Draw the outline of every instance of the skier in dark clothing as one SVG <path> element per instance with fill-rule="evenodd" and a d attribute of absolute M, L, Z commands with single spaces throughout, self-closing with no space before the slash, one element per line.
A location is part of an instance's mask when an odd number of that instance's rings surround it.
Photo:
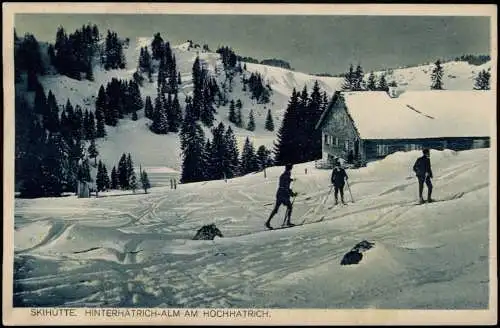
<path fill-rule="evenodd" d="M 419 188 L 419 202 L 424 204 L 424 200 L 422 196 L 424 181 L 427 186 L 428 192 L 427 202 L 432 202 L 433 200 L 431 197 L 433 187 L 431 180 L 433 177 L 432 168 L 431 170 L 430 154 L 429 149 L 423 149 L 423 156 L 418 158 L 414 164 L 413 169 L 416 174 L 418 180 Z"/>
<path fill-rule="evenodd" d="M 340 162 L 337 160 L 335 163 L 334 169 L 333 169 L 331 177 L 331 182 L 334 186 L 335 204 L 336 206 L 338 203 L 338 194 L 340 190 L 341 200 L 344 205 L 345 204 L 344 197 L 344 192 L 343 190 L 345 182 L 348 178 L 348 177 L 345 170 L 340 166 Z"/>
<path fill-rule="evenodd" d="M 279 186 L 276 195 L 276 201 L 275 206 L 272 211 L 268 219 L 264 225 L 269 229 L 273 229 L 270 225 L 270 221 L 277 212 L 281 204 L 286 205 L 287 209 L 285 220 L 286 225 L 291 226 L 294 225 L 290 222 L 292 210 L 292 204 L 290 201 L 290 196 L 295 196 L 296 194 L 290 188 L 290 184 L 293 180 L 291 177 L 291 171 L 294 165 L 288 164 L 285 167 L 285 172 L 280 176 L 279 181 Z"/>

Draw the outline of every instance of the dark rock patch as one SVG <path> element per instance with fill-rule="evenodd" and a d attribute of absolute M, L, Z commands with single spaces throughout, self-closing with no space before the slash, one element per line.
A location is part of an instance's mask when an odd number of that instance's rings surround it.
<path fill-rule="evenodd" d="M 357 264 L 361 261 L 363 257 L 362 253 L 365 252 L 370 249 L 374 246 L 374 243 L 369 242 L 365 240 L 363 240 L 363 241 L 355 245 L 349 252 L 345 254 L 341 261 L 341 265 L 348 265 Z"/>
<path fill-rule="evenodd" d="M 221 231 L 217 228 L 215 224 L 209 224 L 211 225 L 206 225 L 199 229 L 195 236 L 194 235 L 193 240 L 213 240 L 216 236 L 223 237 Z"/>

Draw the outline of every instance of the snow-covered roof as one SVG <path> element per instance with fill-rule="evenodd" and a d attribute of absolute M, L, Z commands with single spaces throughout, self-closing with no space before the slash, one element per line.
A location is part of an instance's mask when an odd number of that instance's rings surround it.
<path fill-rule="evenodd" d="M 485 137 L 491 134 L 491 122 L 494 122 L 496 107 L 494 92 L 488 91 L 466 91 L 431 90 L 427 91 L 407 91 L 392 99 L 386 92 L 347 92 L 343 93 L 347 110 L 352 118 L 361 138 L 366 139 L 385 139 L 459 137 Z"/>

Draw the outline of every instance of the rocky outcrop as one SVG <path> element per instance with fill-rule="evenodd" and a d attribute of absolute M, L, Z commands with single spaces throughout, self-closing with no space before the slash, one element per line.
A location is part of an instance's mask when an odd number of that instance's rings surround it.
<path fill-rule="evenodd" d="M 375 244 L 368 241 L 364 240 L 354 246 L 349 252 L 345 254 L 341 261 L 341 265 L 348 265 L 357 264 L 361 261 L 363 257 L 363 253 L 370 249 L 374 246 L 374 245 Z"/>
<path fill-rule="evenodd" d="M 194 235 L 193 240 L 213 240 L 216 236 L 223 237 L 221 231 L 217 228 L 215 224 L 209 224 L 211 225 L 206 225 L 199 229 L 195 236 Z"/>

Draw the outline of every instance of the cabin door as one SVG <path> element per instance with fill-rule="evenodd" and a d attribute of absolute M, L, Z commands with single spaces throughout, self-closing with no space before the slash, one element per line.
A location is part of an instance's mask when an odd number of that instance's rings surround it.
<path fill-rule="evenodd" d="M 359 140 L 356 140 L 354 143 L 354 158 L 357 159 L 359 158 Z"/>

